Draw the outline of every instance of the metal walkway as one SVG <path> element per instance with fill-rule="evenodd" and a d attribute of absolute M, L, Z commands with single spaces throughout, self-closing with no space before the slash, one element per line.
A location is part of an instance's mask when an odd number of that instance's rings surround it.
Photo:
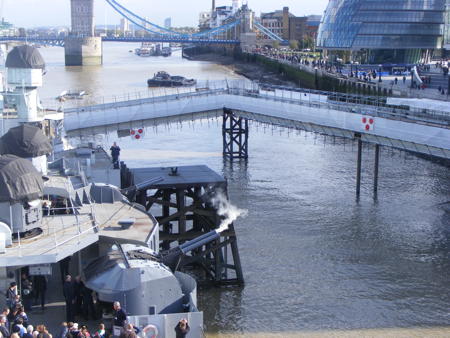
<path fill-rule="evenodd" d="M 331 93 L 297 90 L 279 87 L 261 88 L 254 83 L 235 81 L 211 82 L 207 87 L 187 89 L 180 89 L 172 94 L 70 109 L 65 112 L 64 125 L 68 136 L 88 136 L 96 134 L 130 130 L 131 128 L 149 127 L 161 124 L 174 123 L 201 118 L 222 117 L 224 109 L 231 110 L 235 116 L 264 123 L 285 127 L 352 139 L 356 137 L 362 141 L 450 159 L 450 114 L 446 112 L 417 110 L 384 107 L 367 104 L 353 97 Z"/>

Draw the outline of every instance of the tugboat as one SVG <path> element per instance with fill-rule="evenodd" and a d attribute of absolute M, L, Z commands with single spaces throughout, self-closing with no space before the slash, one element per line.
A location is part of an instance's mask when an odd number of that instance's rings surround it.
<path fill-rule="evenodd" d="M 187 79 L 181 76 L 172 76 L 164 71 L 160 71 L 152 77 L 154 78 L 148 79 L 147 83 L 149 87 L 174 87 L 191 86 L 196 85 L 197 81 L 194 79 Z"/>
<path fill-rule="evenodd" d="M 167 57 L 171 56 L 172 54 L 172 52 L 171 47 L 163 47 L 161 51 L 162 55 L 162 56 Z"/>

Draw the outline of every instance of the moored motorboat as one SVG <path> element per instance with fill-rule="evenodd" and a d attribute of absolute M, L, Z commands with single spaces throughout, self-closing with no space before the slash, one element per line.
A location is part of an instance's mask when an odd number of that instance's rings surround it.
<path fill-rule="evenodd" d="M 148 79 L 147 83 L 149 87 L 174 87 L 191 86 L 196 85 L 197 81 L 194 79 L 188 79 L 184 77 L 180 76 L 172 76 L 167 73 L 168 72 L 162 71 L 157 72 L 152 79 Z"/>

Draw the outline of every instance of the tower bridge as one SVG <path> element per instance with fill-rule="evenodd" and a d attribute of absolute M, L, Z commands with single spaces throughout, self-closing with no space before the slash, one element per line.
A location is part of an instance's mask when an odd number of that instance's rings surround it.
<path fill-rule="evenodd" d="M 160 26 L 149 21 L 138 14 L 133 12 L 115 0 L 105 0 L 113 9 L 123 17 L 136 26 L 148 32 L 152 36 L 145 38 L 134 38 L 130 37 L 118 38 L 112 38 L 108 37 L 102 38 L 95 36 L 94 15 L 94 0 L 71 0 L 71 34 L 64 40 L 65 54 L 65 61 L 66 65 L 94 65 L 102 63 L 102 41 L 109 41 L 132 42 L 142 41 L 155 42 L 166 42 L 210 44 L 238 44 L 243 40 L 249 42 L 248 33 L 252 32 L 253 14 L 245 4 L 241 9 L 237 9 L 236 2 L 233 3 L 235 8 L 233 15 L 225 24 L 219 27 L 215 27 L 207 31 L 191 34 L 183 34 Z M 245 39 L 241 38 L 245 33 Z"/>
<path fill-rule="evenodd" d="M 94 0 L 71 0 L 71 33 L 65 40 L 64 46 L 65 50 L 65 63 L 67 66 L 88 65 L 95 65 L 102 64 L 102 41 L 101 37 L 96 37 L 94 31 Z"/>
<path fill-rule="evenodd" d="M 94 11 L 94 0 L 70 0 L 71 8 L 71 30 L 69 36 L 64 39 L 60 38 L 38 37 L 0 37 L 0 41 L 19 41 L 65 47 L 65 64 L 69 66 L 90 65 L 102 64 L 102 41 L 132 42 L 166 42 L 194 44 L 240 45 L 244 50 L 256 45 L 256 35 L 255 30 L 259 30 L 274 40 L 285 42 L 282 38 L 272 33 L 255 21 L 254 13 L 245 5 L 238 9 L 237 2 L 233 0 L 233 14 L 224 21 L 222 25 L 208 30 L 190 34 L 181 33 L 160 26 L 131 11 L 116 0 L 105 0 L 117 13 L 136 26 L 150 34 L 146 37 L 101 37 L 95 36 Z"/>

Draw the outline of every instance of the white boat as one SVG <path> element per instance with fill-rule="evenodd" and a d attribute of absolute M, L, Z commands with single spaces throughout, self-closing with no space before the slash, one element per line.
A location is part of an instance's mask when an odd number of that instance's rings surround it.
<path fill-rule="evenodd" d="M 60 101 L 70 100 L 77 99 L 81 99 L 88 94 L 83 90 L 74 90 L 70 91 L 66 90 L 60 93 L 60 94 L 56 99 Z"/>

